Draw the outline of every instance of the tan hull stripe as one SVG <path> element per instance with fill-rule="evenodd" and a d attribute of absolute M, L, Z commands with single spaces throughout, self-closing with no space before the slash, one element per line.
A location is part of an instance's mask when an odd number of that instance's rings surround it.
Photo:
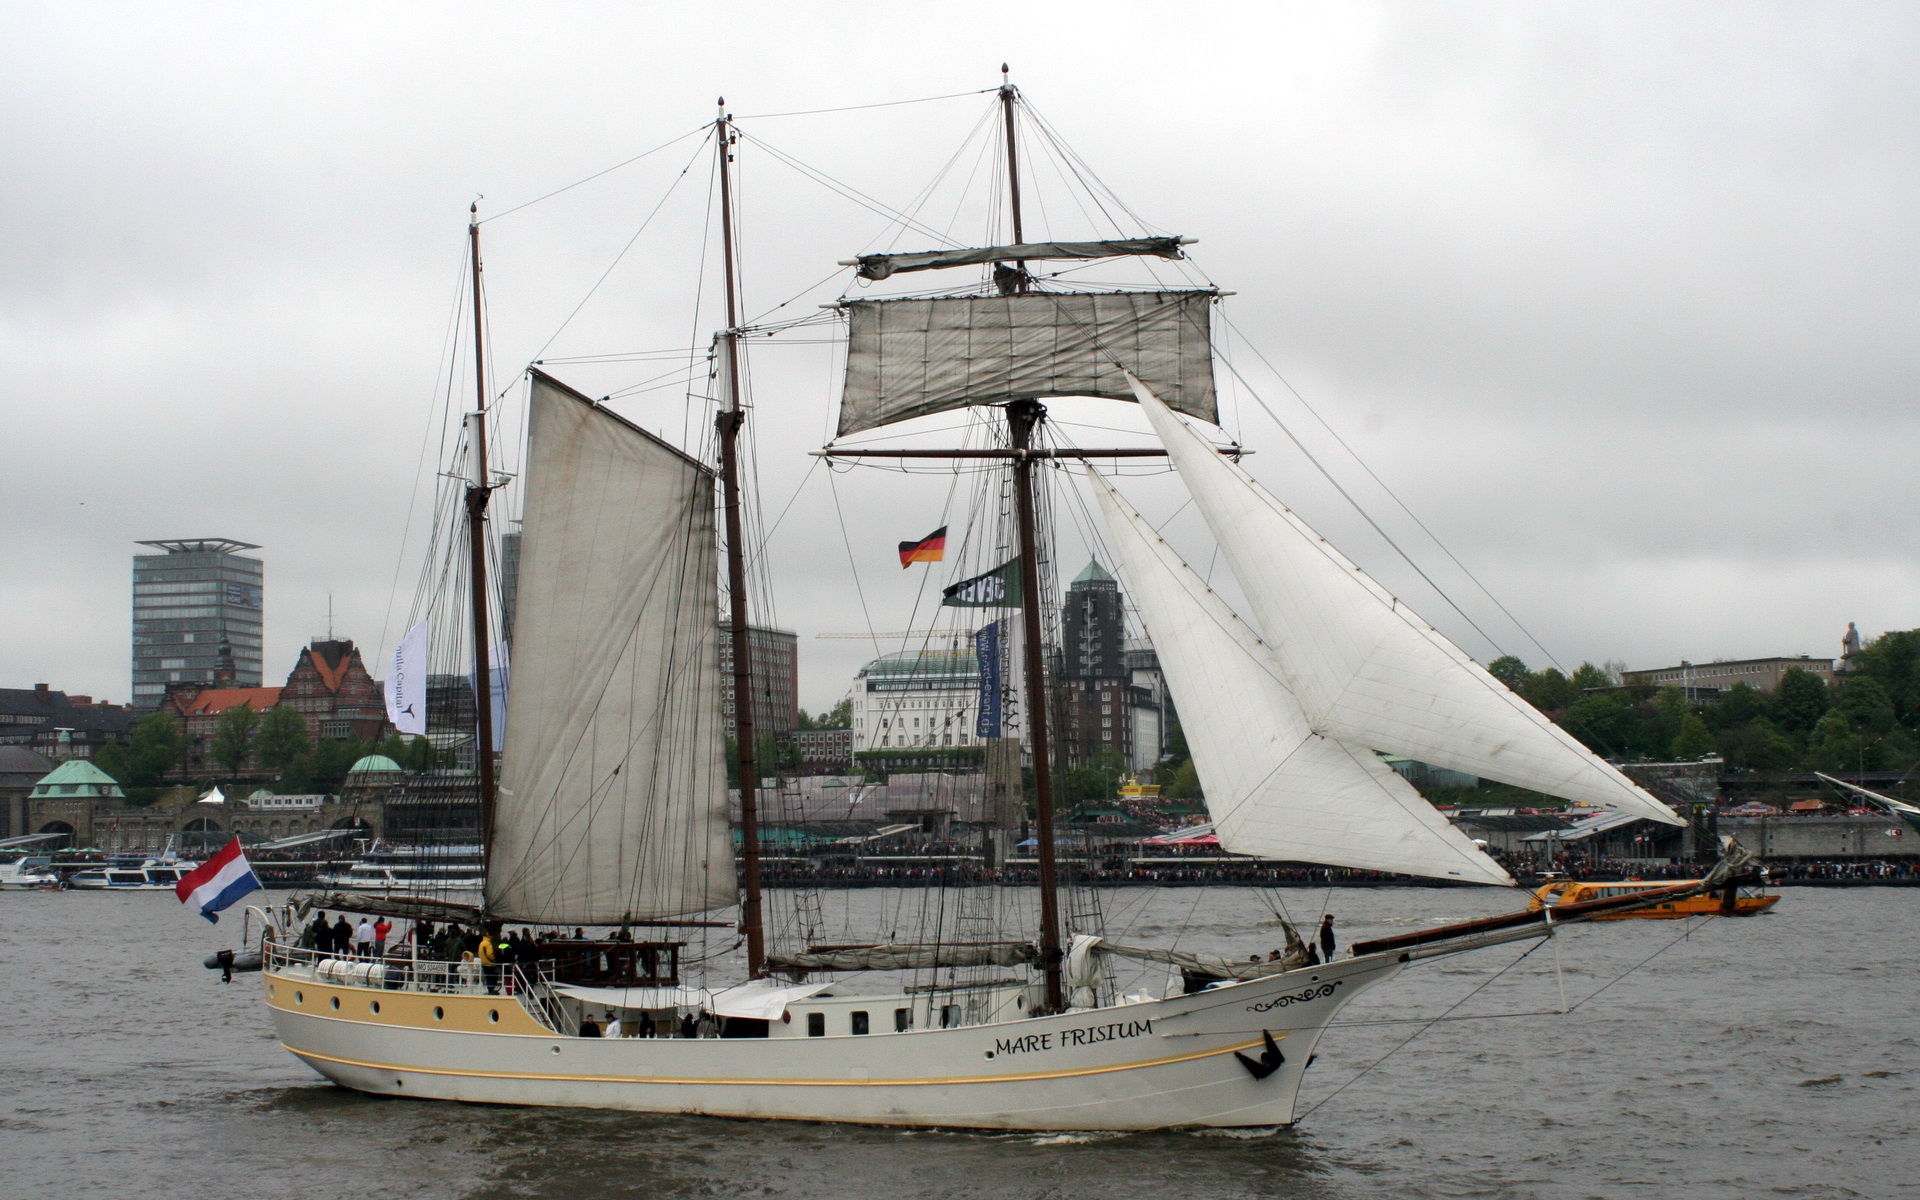
<path fill-rule="evenodd" d="M 550 1081 L 677 1085 L 829 1087 L 914 1086 L 1022 1082 L 1119 1072 L 1179 1063 L 1220 1056 L 1263 1045 L 1258 1039 L 1223 1048 L 1122 1064 L 1039 1073 L 984 1076 L 920 1078 L 839 1079 L 724 1078 L 718 1079 L 562 1074 L 496 1071 L 468 1071 L 407 1066 L 338 1057 L 298 1049 L 283 1042 L 283 1047 L 297 1056 L 362 1068 L 411 1074 L 427 1074 L 466 1077 Z M 1278 1033 L 1275 1040 L 1284 1039 L 1286 1033 Z"/>

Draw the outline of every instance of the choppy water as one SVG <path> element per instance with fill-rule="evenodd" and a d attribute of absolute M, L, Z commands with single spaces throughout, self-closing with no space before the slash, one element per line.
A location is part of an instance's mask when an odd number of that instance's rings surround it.
<path fill-rule="evenodd" d="M 1148 1198 L 1276 1197 L 1707 1198 L 1920 1196 L 1920 1144 L 1908 1132 L 1920 1115 L 1920 896 L 1911 891 L 1790 889 L 1774 915 L 1707 922 L 1573 1013 L 1437 1023 L 1371 1071 L 1361 1072 L 1420 1026 L 1357 1023 L 1328 1035 L 1302 1097 L 1311 1106 L 1348 1084 L 1293 1130 L 1264 1135 L 974 1135 L 465 1105 L 360 1096 L 325 1084 L 272 1042 L 254 976 L 225 988 L 198 961 L 222 937 L 165 894 L 0 893 L 0 1198 L 223 1200 L 560 1197 L 570 1200 L 629 1197 Z M 1489 981 L 1521 951 L 1511 946 L 1413 969 L 1346 1009 L 1355 1023 L 1437 1014 L 1486 983 L 1455 1015 L 1512 1013 L 1558 1007 L 1553 946 Z M 1135 937 L 1192 920 L 1188 945 L 1252 953 L 1276 940 L 1260 896 L 1246 889 L 1114 892 L 1107 903 Z M 1512 894 L 1414 889 L 1284 894 L 1297 919 L 1330 902 L 1349 936 L 1512 908 Z M 1683 934 L 1677 923 L 1623 922 L 1568 930 L 1557 942 L 1568 997 L 1574 1003 Z M 888 903 L 881 893 L 855 893 L 834 901 L 855 912 Z"/>

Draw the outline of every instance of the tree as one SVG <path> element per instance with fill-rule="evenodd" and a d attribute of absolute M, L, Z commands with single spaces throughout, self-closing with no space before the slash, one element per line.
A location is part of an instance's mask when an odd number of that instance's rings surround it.
<path fill-rule="evenodd" d="M 323 793 L 336 792 L 353 764 L 372 750 L 371 746 L 356 739 L 341 739 L 323 738 L 314 746 L 311 757 L 310 785 Z"/>
<path fill-rule="evenodd" d="M 125 787 L 153 787 L 177 765 L 184 751 L 185 739 L 179 723 L 169 712 L 154 712 L 134 725 L 129 745 L 110 744 L 102 749 L 96 764 Z"/>
<path fill-rule="evenodd" d="M 1173 778 L 1181 766 L 1190 760 L 1190 751 L 1181 724 L 1176 720 L 1169 729 L 1166 738 L 1166 754 L 1157 766 L 1158 778 Z"/>
<path fill-rule="evenodd" d="M 1860 732 L 1871 735 L 1885 735 L 1896 726 L 1896 712 L 1889 690 L 1878 678 L 1870 676 L 1849 679 L 1844 688 L 1838 708 Z"/>
<path fill-rule="evenodd" d="M 1531 673 L 1523 660 L 1511 655 L 1504 655 L 1494 660 L 1486 667 L 1489 673 L 1516 693 L 1523 693 L 1531 677 Z"/>
<path fill-rule="evenodd" d="M 1113 801 L 1117 796 L 1121 780 L 1126 773 L 1126 761 L 1115 749 L 1104 748 L 1086 765 L 1069 772 L 1068 795 L 1078 801 Z"/>
<path fill-rule="evenodd" d="M 1535 707 L 1543 712 L 1556 712 L 1568 707 L 1580 694 L 1575 684 L 1557 669 L 1550 667 L 1531 677 L 1523 694 Z"/>
<path fill-rule="evenodd" d="M 1776 690 L 1771 708 L 1772 719 L 1782 728 L 1793 733 L 1805 733 L 1813 729 L 1830 708 L 1828 689 L 1824 679 L 1799 667 L 1792 667 L 1784 673 Z"/>
<path fill-rule="evenodd" d="M 1582 693 L 1612 687 L 1612 681 L 1603 669 L 1595 666 L 1589 662 L 1583 662 L 1570 679 L 1570 683 Z"/>
<path fill-rule="evenodd" d="M 249 757 L 259 718 L 248 703 L 242 703 L 225 710 L 219 718 L 210 746 L 210 754 L 214 761 L 227 767 L 230 776 L 238 773 Z"/>
<path fill-rule="evenodd" d="M 1799 757 L 1799 752 L 1793 741 L 1766 717 L 1760 715 L 1743 726 L 1723 732 L 1719 740 L 1720 750 L 1728 765 L 1736 768 L 1767 771 L 1791 768 Z"/>
<path fill-rule="evenodd" d="M 821 729 L 851 729 L 853 703 L 851 697 L 841 699 L 832 709 L 821 714 L 817 727 Z"/>
<path fill-rule="evenodd" d="M 407 742 L 403 757 L 398 760 L 407 770 L 418 773 L 434 770 L 439 764 L 439 757 L 431 744 L 426 737 L 417 735 Z"/>
<path fill-rule="evenodd" d="M 1865 745 L 1846 717 L 1837 711 L 1830 711 L 1821 718 L 1813 728 L 1809 740 L 1808 758 L 1815 769 L 1835 773 L 1862 769 Z"/>
<path fill-rule="evenodd" d="M 277 773 L 283 780 L 304 758 L 311 746 L 305 717 L 290 706 L 275 705 L 263 715 L 253 736 L 253 749 L 256 762 L 261 766 Z"/>
<path fill-rule="evenodd" d="M 1723 731 L 1745 726 L 1763 713 L 1766 706 L 1764 696 L 1744 681 L 1736 684 L 1722 693 L 1707 715 L 1710 727 Z"/>
<path fill-rule="evenodd" d="M 1911 725 L 1920 717 L 1920 630 L 1887 632 L 1864 647 L 1851 661 L 1850 679 L 1871 678 L 1879 682 L 1885 690 L 1900 723 Z"/>
<path fill-rule="evenodd" d="M 1193 763 L 1188 759 L 1174 772 L 1171 782 L 1163 788 L 1162 796 L 1173 799 L 1199 800 L 1205 798 Z"/>
<path fill-rule="evenodd" d="M 1608 692 L 1596 692 L 1581 696 L 1566 707 L 1559 720 L 1562 726 L 1591 749 L 1603 754 L 1623 755 L 1633 749 L 1638 738 L 1639 722 L 1631 702 L 1621 695 Z"/>
<path fill-rule="evenodd" d="M 1691 761 L 1711 755 L 1715 748 L 1714 739 L 1704 720 L 1697 713 L 1687 712 L 1680 719 L 1677 732 L 1671 742 L 1670 753 L 1675 760 Z"/>

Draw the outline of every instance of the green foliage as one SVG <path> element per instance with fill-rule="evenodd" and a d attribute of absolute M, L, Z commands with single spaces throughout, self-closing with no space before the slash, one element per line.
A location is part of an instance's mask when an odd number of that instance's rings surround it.
<path fill-rule="evenodd" d="M 1531 673 L 1525 663 L 1516 656 L 1507 655 L 1496 659 L 1488 665 L 1487 669 L 1490 674 L 1516 693 L 1523 692 L 1531 677 Z"/>
<path fill-rule="evenodd" d="M 409 771 L 419 773 L 437 769 L 441 764 L 440 757 L 426 737 L 417 735 L 407 741 L 401 757 L 396 760 Z"/>
<path fill-rule="evenodd" d="M 1579 689 L 1572 681 L 1557 669 L 1550 667 L 1529 679 L 1521 695 L 1542 712 L 1552 713 L 1565 709 L 1579 697 Z"/>
<path fill-rule="evenodd" d="M 1164 757 L 1157 766 L 1155 778 L 1170 779 L 1176 775 L 1180 767 L 1188 762 L 1191 756 L 1186 737 L 1180 723 L 1176 721 L 1169 729 L 1166 740 L 1167 749 Z"/>
<path fill-rule="evenodd" d="M 1830 703 L 1827 684 L 1822 677 L 1795 666 L 1785 672 L 1775 693 L 1771 707 L 1771 718 L 1782 728 L 1790 732 L 1803 734 L 1813 729 L 1829 709 Z"/>
<path fill-rule="evenodd" d="M 283 780 L 298 767 L 304 767 L 303 760 L 311 747 L 306 719 L 289 705 L 276 705 L 263 715 L 253 736 L 253 750 L 256 763 L 279 774 Z"/>
<path fill-rule="evenodd" d="M 1115 750 L 1109 748 L 1101 750 L 1088 765 L 1067 772 L 1063 787 L 1064 798 L 1071 802 L 1110 801 L 1117 797 L 1120 785 L 1127 772 L 1125 759 Z"/>
<path fill-rule="evenodd" d="M 798 711 L 797 728 L 804 730 L 846 729 L 851 727 L 852 699 L 844 698 L 831 709 L 821 712 L 817 717 L 809 715 L 803 708 Z"/>
<path fill-rule="evenodd" d="M 1920 713 L 1920 630 L 1887 632 L 1864 647 L 1852 658 L 1848 684 L 1863 677 L 1875 680 L 1883 687 L 1901 723 L 1912 727 Z"/>
<path fill-rule="evenodd" d="M 1634 707 L 1625 696 L 1615 692 L 1595 692 L 1581 696 L 1566 707 L 1559 720 L 1561 725 L 1590 748 L 1601 754 L 1624 755 L 1638 748 L 1640 722 Z"/>
<path fill-rule="evenodd" d="M 1871 675 L 1848 679 L 1844 687 L 1838 708 L 1858 732 L 1881 737 L 1896 726 L 1896 711 L 1889 690 L 1881 680 Z"/>
<path fill-rule="evenodd" d="M 253 741 L 260 719 L 249 704 L 242 703 L 224 711 L 218 720 L 209 749 L 210 755 L 215 762 L 226 767 L 230 775 L 235 774 L 244 766 L 251 753 Z"/>
<path fill-rule="evenodd" d="M 1718 740 L 1720 752 L 1731 768 L 1765 771 L 1785 770 L 1794 766 L 1799 758 L 1799 747 L 1767 718 L 1760 715 L 1744 725 L 1723 731 Z"/>
<path fill-rule="evenodd" d="M 185 750 L 186 740 L 180 724 L 171 713 L 157 712 L 141 719 L 133 728 L 129 744 L 110 743 L 102 747 L 93 762 L 126 789 L 156 787 L 164 776 L 177 766 Z"/>
<path fill-rule="evenodd" d="M 1204 799 L 1204 794 L 1196 770 L 1189 758 L 1175 770 L 1169 783 L 1163 786 L 1162 795 L 1170 799 L 1193 800 Z"/>
<path fill-rule="evenodd" d="M 1745 682 L 1740 682 L 1722 693 L 1709 710 L 1709 723 L 1717 732 L 1744 726 L 1764 713 L 1766 705 L 1764 696 Z"/>
<path fill-rule="evenodd" d="M 1583 662 L 1573 675 L 1570 681 L 1578 691 L 1584 692 L 1612 687 L 1612 682 L 1603 669 L 1595 666 L 1589 662 Z"/>
<path fill-rule="evenodd" d="M 1697 760 L 1711 755 L 1715 749 L 1715 740 L 1705 721 L 1697 713 L 1687 712 L 1679 720 L 1677 731 L 1671 741 L 1669 752 L 1673 759 L 1683 761 Z"/>
<path fill-rule="evenodd" d="M 314 746 L 310 758 L 309 786 L 322 793 L 338 792 L 352 764 L 376 749 L 372 744 L 355 739 L 339 739 L 323 738 Z"/>

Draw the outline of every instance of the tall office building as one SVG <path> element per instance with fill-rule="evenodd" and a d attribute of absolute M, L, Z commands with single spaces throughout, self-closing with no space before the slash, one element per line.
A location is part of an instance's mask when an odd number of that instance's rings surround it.
<path fill-rule="evenodd" d="M 169 683 L 230 681 L 233 686 L 258 687 L 262 684 L 263 564 L 236 552 L 260 547 L 231 538 L 145 540 L 139 544 L 162 551 L 133 558 L 132 634 L 132 707 L 149 712 L 159 704 Z"/>

